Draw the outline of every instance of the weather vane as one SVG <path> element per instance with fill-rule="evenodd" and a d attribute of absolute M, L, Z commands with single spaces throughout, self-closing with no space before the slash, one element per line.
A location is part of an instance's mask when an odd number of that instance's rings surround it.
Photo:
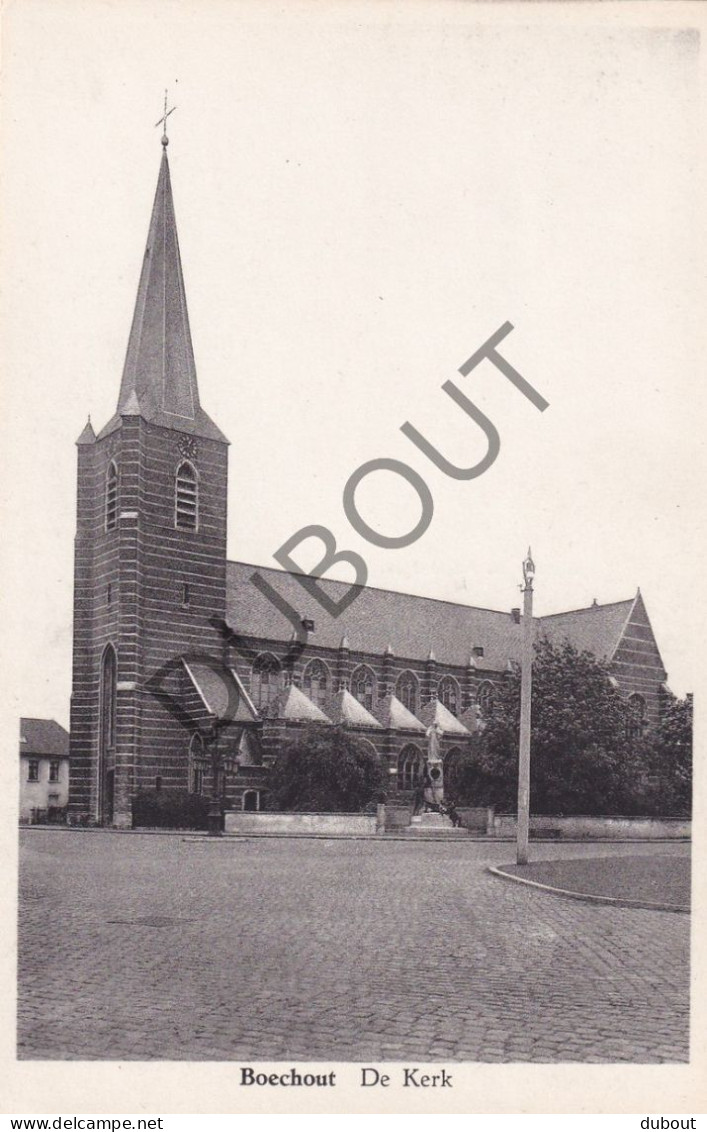
<path fill-rule="evenodd" d="M 155 128 L 163 124 L 163 134 L 161 140 L 161 144 L 165 147 L 168 145 L 169 141 L 167 134 L 167 118 L 176 110 L 176 106 L 168 110 L 167 108 L 168 100 L 168 93 L 165 89 L 164 102 L 164 111 L 163 115 L 155 124 Z"/>

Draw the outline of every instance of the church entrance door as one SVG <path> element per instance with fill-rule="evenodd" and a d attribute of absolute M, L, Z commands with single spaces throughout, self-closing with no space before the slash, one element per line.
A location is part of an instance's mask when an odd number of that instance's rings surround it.
<path fill-rule="evenodd" d="M 115 649 L 109 644 L 104 651 L 101 666 L 98 772 L 98 821 L 102 824 L 112 824 L 114 811 L 116 719 L 117 661 Z M 109 768 L 109 762 L 114 763 Z"/>

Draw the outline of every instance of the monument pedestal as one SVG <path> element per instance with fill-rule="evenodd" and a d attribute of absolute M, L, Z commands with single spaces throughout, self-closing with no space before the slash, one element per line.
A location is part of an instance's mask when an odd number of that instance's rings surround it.
<path fill-rule="evenodd" d="M 425 833 L 429 832 L 442 833 L 456 833 L 457 831 L 448 817 L 442 814 L 433 812 L 425 812 L 412 817 L 411 824 L 409 828 L 411 833 Z"/>

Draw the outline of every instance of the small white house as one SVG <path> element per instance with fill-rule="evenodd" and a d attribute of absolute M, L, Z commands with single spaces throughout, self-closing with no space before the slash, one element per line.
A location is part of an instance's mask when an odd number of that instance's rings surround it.
<path fill-rule="evenodd" d="M 20 756 L 20 821 L 27 823 L 45 820 L 53 816 L 67 805 L 69 789 L 69 733 L 54 720 L 22 718 L 20 722 L 19 752 Z"/>

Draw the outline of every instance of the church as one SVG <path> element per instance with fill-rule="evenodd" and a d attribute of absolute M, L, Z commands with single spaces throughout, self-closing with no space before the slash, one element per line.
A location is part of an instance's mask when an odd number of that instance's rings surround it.
<path fill-rule="evenodd" d="M 364 586 L 340 617 L 332 617 L 292 573 L 227 560 L 228 440 L 200 405 L 167 155 L 167 138 L 163 135 L 161 164 L 115 415 L 96 434 L 89 420 L 78 439 L 77 524 L 75 546 L 69 809 L 71 820 L 129 828 L 133 800 L 140 791 L 168 789 L 220 795 L 226 808 L 257 810 L 266 805 L 269 769 L 284 741 L 308 726 L 344 726 L 373 747 L 385 770 L 390 801 L 409 799 L 422 768 L 428 727 L 439 724 L 445 768 L 467 748 L 493 708 L 495 690 L 521 654 L 521 610 L 496 611 Z M 535 632 L 557 643 L 565 640 L 609 662 L 612 681 L 630 704 L 639 726 L 659 718 L 667 677 L 640 590 L 632 598 L 536 619 Z M 267 595 L 268 588 L 299 614 L 301 634 Z M 323 581 L 320 586 L 336 601 L 350 589 L 346 583 Z"/>

